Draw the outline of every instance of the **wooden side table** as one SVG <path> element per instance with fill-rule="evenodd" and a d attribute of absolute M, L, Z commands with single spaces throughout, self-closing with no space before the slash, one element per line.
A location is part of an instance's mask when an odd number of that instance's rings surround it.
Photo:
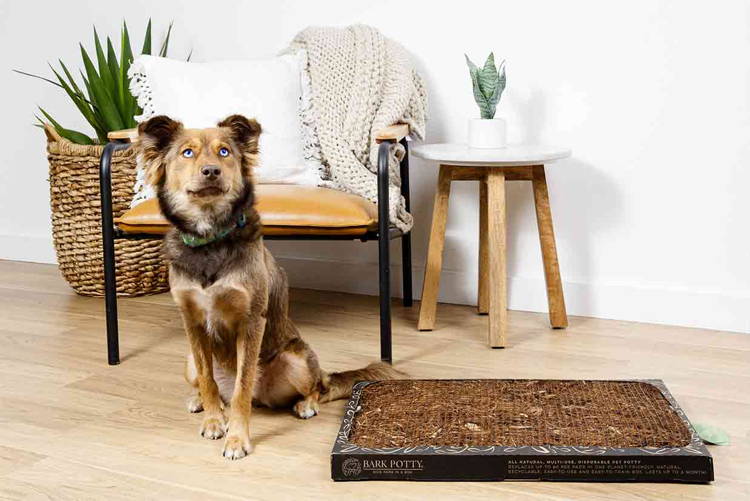
<path fill-rule="evenodd" d="M 544 267 L 551 327 L 564 328 L 568 325 L 557 255 L 544 164 L 570 156 L 570 150 L 536 145 L 511 145 L 502 149 L 476 149 L 458 144 L 426 144 L 414 146 L 410 151 L 417 157 L 436 162 L 440 165 L 438 184 L 435 199 L 418 325 L 418 330 L 430 330 L 434 329 L 451 181 L 480 181 L 479 275 L 478 294 L 478 313 L 489 314 L 489 346 L 500 349 L 506 345 L 507 309 L 505 181 L 531 181 L 533 190 Z"/>

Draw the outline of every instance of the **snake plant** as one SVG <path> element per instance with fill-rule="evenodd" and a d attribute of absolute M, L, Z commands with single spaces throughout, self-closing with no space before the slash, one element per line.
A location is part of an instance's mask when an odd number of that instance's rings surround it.
<path fill-rule="evenodd" d="M 493 53 L 490 53 L 483 67 L 479 68 L 465 55 L 472 82 L 474 98 L 480 110 L 480 115 L 482 119 L 493 119 L 495 115 L 497 105 L 505 88 L 506 82 L 505 63 L 504 59 L 500 64 L 500 69 L 496 67 Z"/>
<path fill-rule="evenodd" d="M 77 144 L 106 143 L 108 132 L 136 127 L 137 124 L 133 117 L 141 112 L 134 97 L 130 93 L 128 71 L 133 60 L 133 55 L 127 25 L 124 21 L 120 36 L 120 51 L 119 60 L 110 38 L 106 37 L 106 51 L 94 27 L 95 62 L 81 43 L 80 48 L 84 69 L 80 72 L 83 85 L 79 85 L 63 61 L 59 60 L 60 69 L 56 69 L 50 64 L 55 80 L 14 69 L 17 73 L 41 79 L 61 88 L 65 92 L 82 115 L 95 131 L 96 140 L 84 133 L 62 127 L 45 109 L 38 107 L 42 114 L 61 136 Z M 149 20 L 140 54 L 152 54 L 152 28 Z M 158 54 L 162 57 L 166 57 L 172 28 L 171 22 Z M 44 122 L 40 117 L 35 115 L 43 127 Z"/>

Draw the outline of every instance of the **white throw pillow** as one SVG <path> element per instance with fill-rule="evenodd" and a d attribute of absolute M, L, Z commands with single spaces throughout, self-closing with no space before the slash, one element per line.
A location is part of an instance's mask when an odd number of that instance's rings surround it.
<path fill-rule="evenodd" d="M 255 172 L 255 180 L 260 183 L 271 183 L 320 185 L 320 163 L 314 158 L 304 156 L 300 112 L 305 54 L 299 52 L 265 59 L 195 63 L 145 55 L 137 58 L 130 67 L 131 84 L 130 89 L 144 113 L 135 119 L 142 122 L 155 115 L 166 115 L 182 122 L 188 128 L 212 127 L 230 114 L 239 114 L 258 120 L 263 130 L 259 141 L 260 153 L 259 165 Z M 141 176 L 133 206 L 152 195 L 154 191 L 144 185 Z"/>

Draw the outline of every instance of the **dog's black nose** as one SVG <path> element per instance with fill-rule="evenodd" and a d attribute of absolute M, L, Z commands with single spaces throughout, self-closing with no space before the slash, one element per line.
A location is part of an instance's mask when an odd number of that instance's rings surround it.
<path fill-rule="evenodd" d="M 206 177 L 210 178 L 214 178 L 218 177 L 221 173 L 221 171 L 220 167 L 211 165 L 206 165 L 208 166 L 203 166 L 201 169 L 201 173 Z"/>

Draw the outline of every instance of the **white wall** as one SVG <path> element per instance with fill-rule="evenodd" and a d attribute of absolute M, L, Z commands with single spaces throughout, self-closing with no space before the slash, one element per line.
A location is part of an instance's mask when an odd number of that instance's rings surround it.
<path fill-rule="evenodd" d="M 71 127 L 83 126 L 57 89 L 10 73 L 10 67 L 45 73 L 45 61 L 61 57 L 72 64 L 79 60 L 77 42 L 89 38 L 91 23 L 102 33 L 115 34 L 122 17 L 128 18 L 134 36 L 141 33 L 149 14 L 163 27 L 170 18 L 176 20 L 172 55 L 181 55 L 194 48 L 194 60 L 249 57 L 274 53 L 306 25 L 372 24 L 403 44 L 412 54 L 430 89 L 429 141 L 463 141 L 466 119 L 476 114 L 462 53 L 481 60 L 490 49 L 508 60 L 508 87 L 498 112 L 509 120 L 512 140 L 561 144 L 573 148 L 573 157 L 549 167 L 548 174 L 560 260 L 570 314 L 750 331 L 750 280 L 747 189 L 750 179 L 750 7 L 744 1 L 704 2 L 642 0 L 626 2 L 576 1 L 464 1 L 459 4 L 428 1 L 330 2 L 190 2 L 130 0 L 126 13 L 111 15 L 118 3 L 95 1 L 37 2 L 0 0 L 0 84 L 4 99 L 0 135 L 4 154 L 0 169 L 0 258 L 52 261 L 43 135 L 31 126 L 35 103 L 42 104 Z M 296 285 L 373 293 L 377 290 L 375 244 L 273 243 L 271 247 L 284 263 Z M 529 186 L 512 184 L 508 189 L 510 308 L 540 311 L 545 309 L 543 277 Z M 456 184 L 451 199 L 441 299 L 470 304 L 475 300 L 477 241 L 477 190 L 474 183 Z M 412 166 L 416 290 L 420 289 L 436 172 L 435 166 L 414 159 Z"/>

